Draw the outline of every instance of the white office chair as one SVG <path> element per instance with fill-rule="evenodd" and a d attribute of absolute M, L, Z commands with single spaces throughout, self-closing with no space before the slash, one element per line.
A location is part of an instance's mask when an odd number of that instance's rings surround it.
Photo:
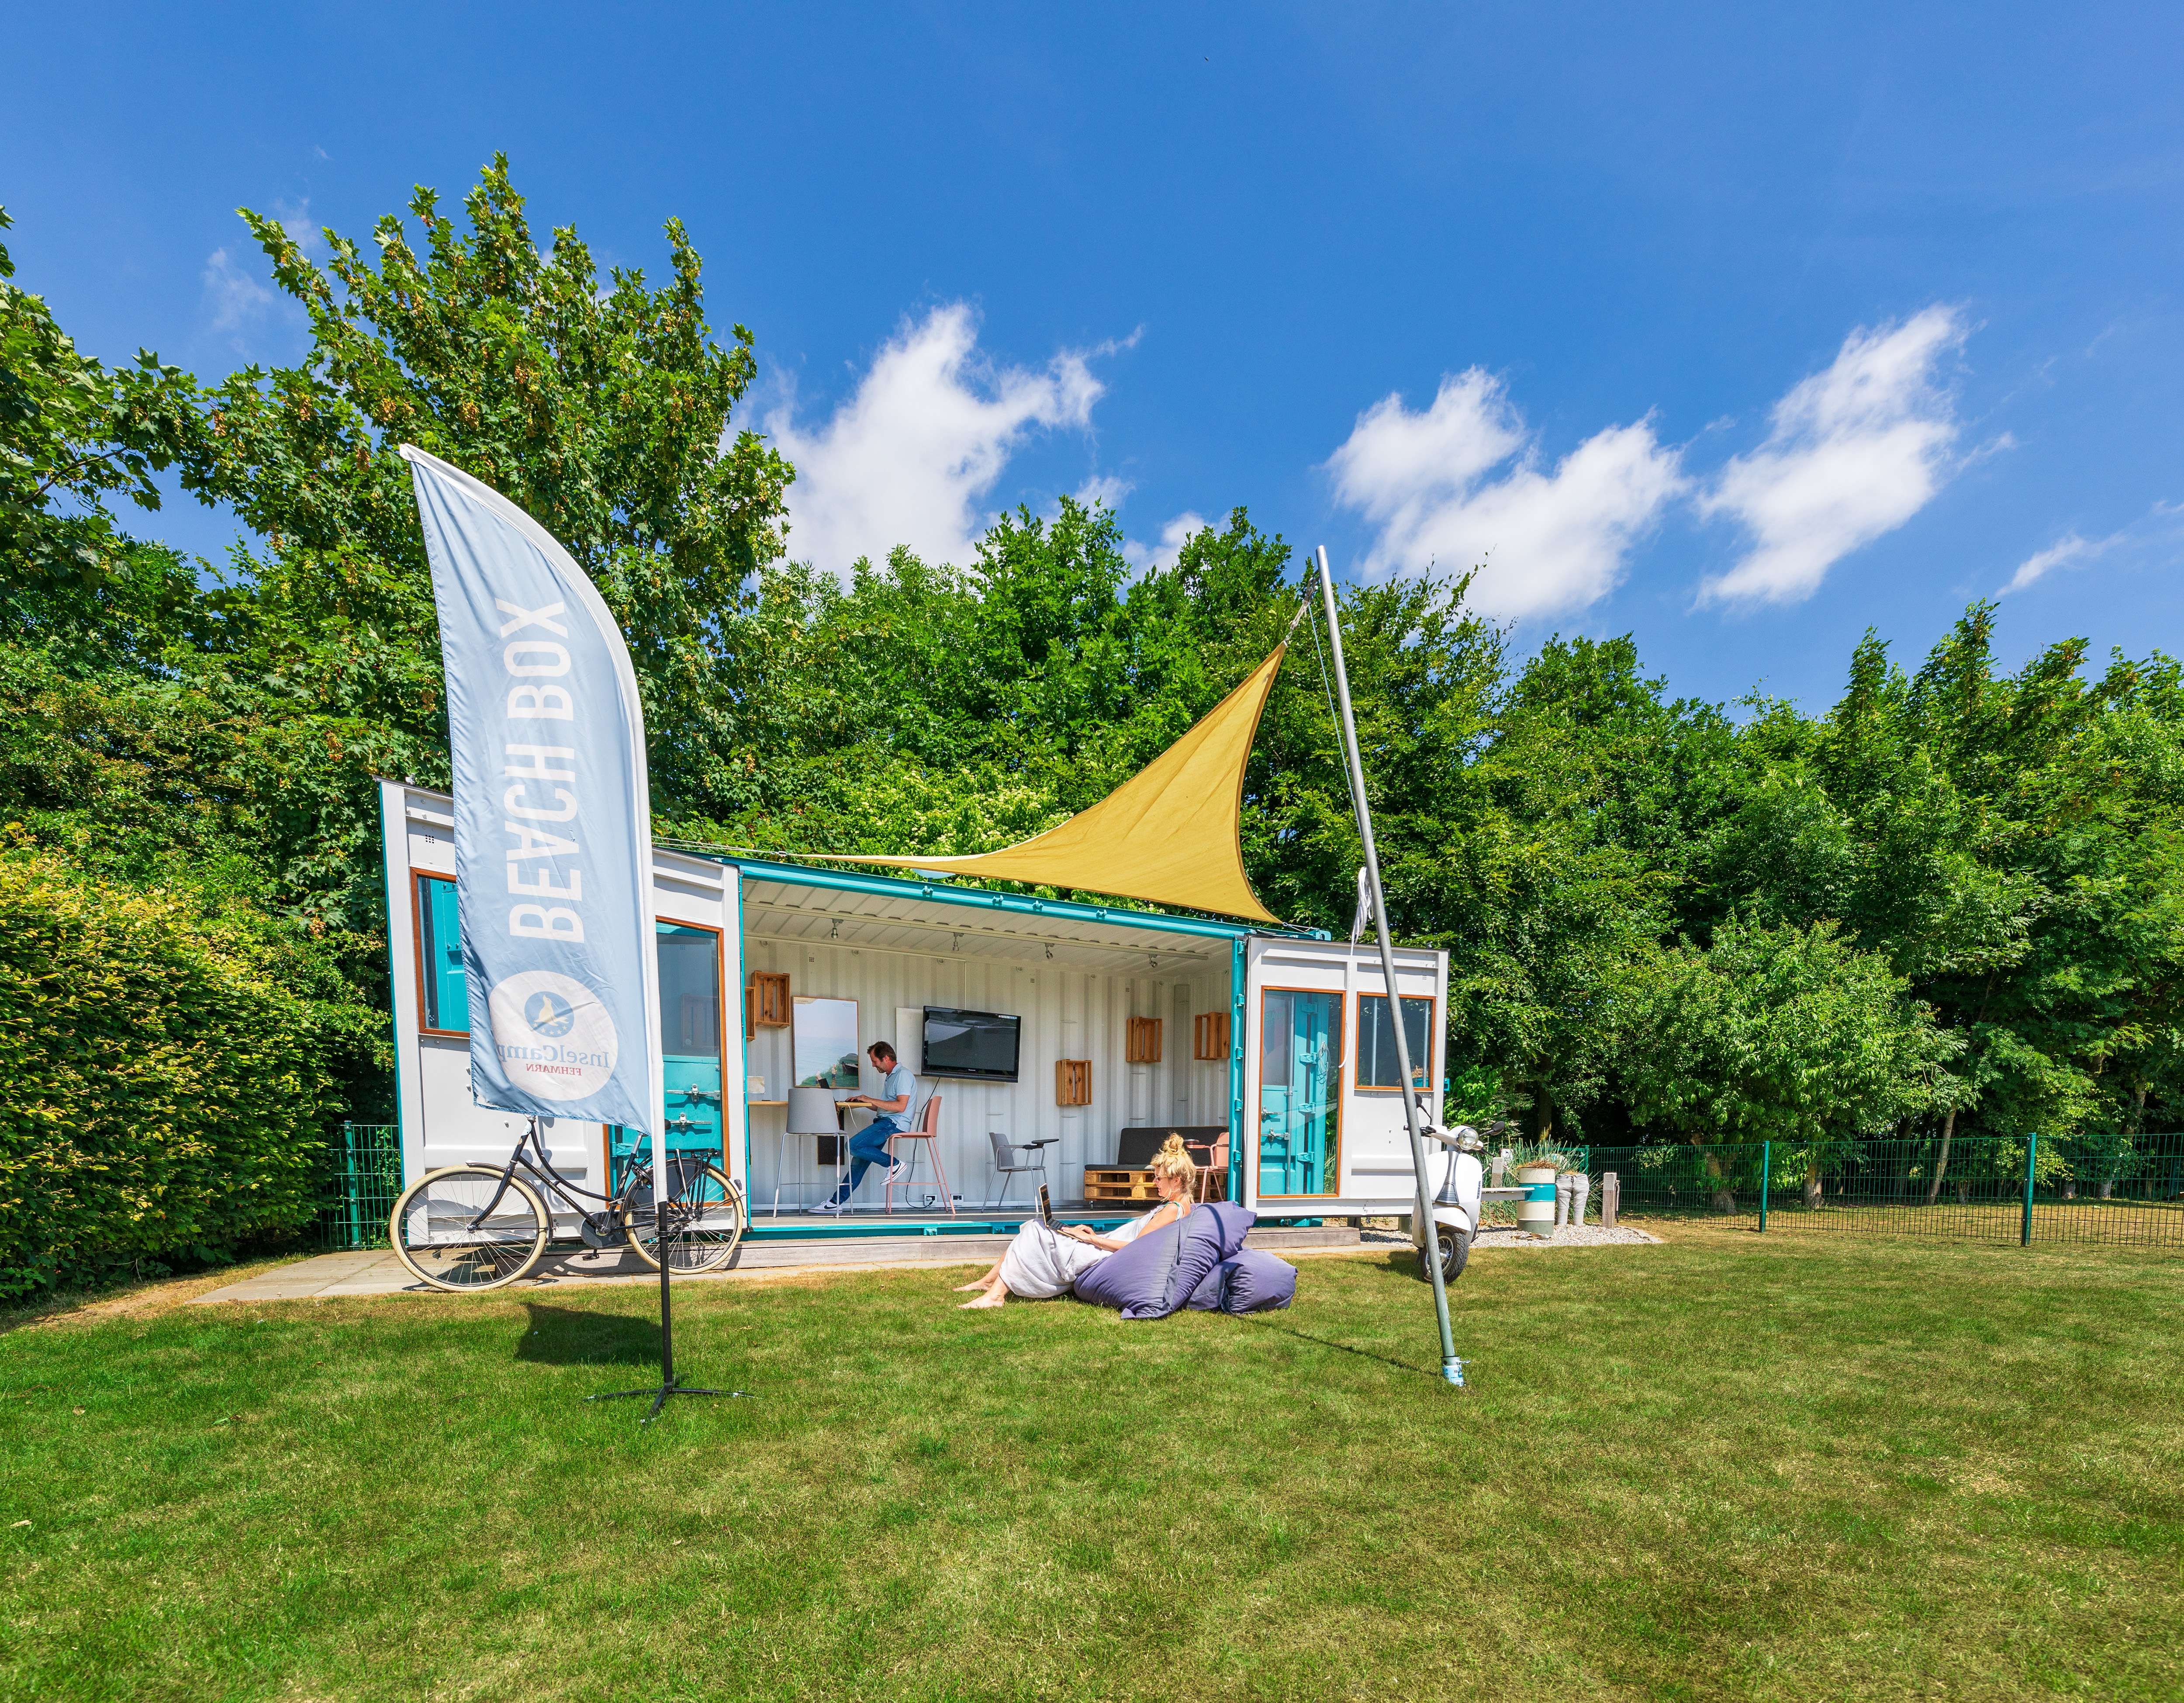
<path fill-rule="evenodd" d="M 1047 1181 L 1044 1149 L 1056 1143 L 1059 1138 L 1048 1138 L 1027 1143 L 1010 1143 L 1001 1132 L 989 1131 L 995 1170 L 1003 1178 L 1003 1188 L 999 1205 L 1005 1209 L 1008 1204 L 1009 1180 L 1015 1175 L 1037 1173 L 1043 1182 Z M 1017 1153 L 1034 1155 L 1034 1162 L 1020 1163 L 1013 1157 Z"/>

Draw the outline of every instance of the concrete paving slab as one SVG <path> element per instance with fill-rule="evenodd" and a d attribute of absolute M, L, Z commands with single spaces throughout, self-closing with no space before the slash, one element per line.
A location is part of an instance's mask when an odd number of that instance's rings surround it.
<path fill-rule="evenodd" d="M 678 1283 L 796 1271 L 933 1268 L 990 1264 L 1006 1251 L 1009 1237 L 997 1235 L 926 1236 L 866 1236 L 833 1239 L 746 1239 L 733 1262 L 721 1271 L 677 1278 Z M 417 1281 L 390 1250 L 323 1254 L 195 1297 L 193 1304 L 443 1293 Z M 551 1250 L 537 1271 L 502 1293 L 582 1284 L 657 1282 L 657 1273 L 624 1248 Z M 1280 1254 L 1355 1250 L 1361 1242 L 1358 1231 L 1335 1226 L 1304 1228 L 1276 1226 L 1253 1229 L 1247 1245 Z"/>

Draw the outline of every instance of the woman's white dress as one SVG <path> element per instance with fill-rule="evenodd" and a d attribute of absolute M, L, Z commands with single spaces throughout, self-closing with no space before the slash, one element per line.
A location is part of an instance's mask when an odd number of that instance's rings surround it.
<path fill-rule="evenodd" d="M 1103 1249 L 1059 1234 L 1039 1218 L 1026 1220 L 1014 1237 L 1002 1259 L 1000 1276 L 1011 1295 L 1024 1298 L 1053 1298 L 1069 1293 L 1078 1276 L 1117 1250 Z M 1105 1234 L 1126 1244 L 1140 1235 L 1155 1214 L 1146 1213 Z"/>

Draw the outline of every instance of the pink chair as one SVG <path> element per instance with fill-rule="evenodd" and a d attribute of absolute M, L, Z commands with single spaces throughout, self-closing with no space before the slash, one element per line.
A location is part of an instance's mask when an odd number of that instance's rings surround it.
<path fill-rule="evenodd" d="M 916 1129 L 899 1131 L 889 1139 L 889 1155 L 891 1162 L 896 1159 L 896 1142 L 924 1142 L 950 1217 L 956 1215 L 954 1199 L 938 1150 L 938 1123 L 942 1096 L 937 1093 L 929 1097 L 922 1108 Z M 915 1165 L 915 1148 L 905 1164 L 904 1181 L 899 1182 L 890 1180 L 884 1188 L 884 1210 L 890 1214 L 894 1210 L 893 1196 L 898 1187 L 910 1193 L 909 1170 Z"/>

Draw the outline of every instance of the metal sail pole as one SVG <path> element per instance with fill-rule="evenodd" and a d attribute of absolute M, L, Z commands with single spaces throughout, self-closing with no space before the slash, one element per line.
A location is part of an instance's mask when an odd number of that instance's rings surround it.
<path fill-rule="evenodd" d="M 1328 625 L 1346 757 L 1361 837 L 1396 1053 L 1415 1175 L 1417 1221 L 1430 1276 L 1442 1358 L 1442 1376 L 1449 1383 L 1462 1387 L 1463 1371 L 1455 1351 L 1446 1287 L 1431 1208 L 1421 1116 L 1412 1074 L 1379 868 L 1361 761 L 1329 566 L 1323 545 L 1315 551 L 1323 608 Z"/>

